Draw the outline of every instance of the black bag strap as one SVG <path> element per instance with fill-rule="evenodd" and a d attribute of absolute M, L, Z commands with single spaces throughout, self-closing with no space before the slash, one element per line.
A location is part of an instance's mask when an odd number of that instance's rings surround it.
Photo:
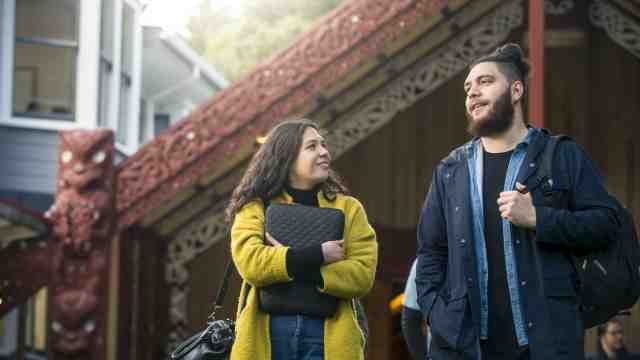
<path fill-rule="evenodd" d="M 542 187 L 543 194 L 547 195 L 550 193 L 553 183 L 553 164 L 556 147 L 562 141 L 571 139 L 565 135 L 554 135 L 549 137 L 543 151 L 541 158 L 542 158 L 540 166 L 538 167 L 536 185 L 533 189 L 528 189 L 531 191 L 538 187 Z"/>
<path fill-rule="evenodd" d="M 233 261 L 230 255 L 225 269 L 225 272 L 214 303 L 214 308 L 212 312 L 207 319 L 211 320 L 215 320 L 215 315 L 216 311 L 222 308 L 224 299 L 228 288 L 229 278 L 230 278 L 234 268 Z"/>
<path fill-rule="evenodd" d="M 213 311 L 208 317 L 208 324 L 206 329 L 195 334 L 185 341 L 179 344 L 176 348 L 170 355 L 171 360 L 181 359 L 201 344 L 202 339 L 210 335 L 213 331 L 213 329 L 216 325 L 214 324 L 216 311 L 221 308 L 228 286 L 228 281 L 231 276 L 234 267 L 232 258 L 230 256 L 226 266 L 224 275 L 219 289 L 216 298 Z"/>
<path fill-rule="evenodd" d="M 230 256 L 227 263 L 224 276 L 216 298 L 215 305 L 218 306 L 222 306 L 222 303 L 226 294 L 226 293 L 228 286 L 228 282 L 233 270 L 233 261 L 231 257 L 232 256 Z"/>
<path fill-rule="evenodd" d="M 215 318 L 216 311 L 223 307 L 223 303 L 228 287 L 229 279 L 233 272 L 234 267 L 231 255 L 228 260 L 225 268 L 225 272 L 214 303 L 214 308 L 210 315 L 208 316 L 208 320 L 212 321 L 216 319 Z M 266 200 L 264 203 L 265 215 L 266 213 L 266 209 L 270 204 L 270 200 Z"/>

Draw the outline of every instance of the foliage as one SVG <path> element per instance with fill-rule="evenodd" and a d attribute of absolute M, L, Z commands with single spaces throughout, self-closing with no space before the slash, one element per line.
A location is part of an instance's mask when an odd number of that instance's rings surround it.
<path fill-rule="evenodd" d="M 215 1 L 201 0 L 199 13 L 190 19 L 188 26 L 191 36 L 189 40 L 190 44 L 198 52 L 230 81 L 236 80 L 274 53 L 291 45 L 301 34 L 310 29 L 317 20 L 339 4 L 343 0 L 240 0 L 241 11 L 238 16 L 231 15 L 228 10 L 219 5 Z"/>

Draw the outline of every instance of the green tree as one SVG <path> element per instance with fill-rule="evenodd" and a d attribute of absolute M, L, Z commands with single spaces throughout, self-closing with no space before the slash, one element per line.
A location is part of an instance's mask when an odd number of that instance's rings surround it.
<path fill-rule="evenodd" d="M 210 0 L 203 0 L 200 5 L 200 10 L 198 14 L 190 19 L 188 26 L 191 36 L 189 40 L 190 44 L 198 52 L 230 81 L 236 80 L 247 73 L 261 61 L 267 58 L 274 53 L 291 45 L 301 34 L 310 29 L 317 20 L 339 4 L 343 0 L 315 0 L 311 1 L 289 0 L 240 0 L 242 5 L 242 14 L 238 17 L 232 17 L 219 7 L 211 6 Z"/>

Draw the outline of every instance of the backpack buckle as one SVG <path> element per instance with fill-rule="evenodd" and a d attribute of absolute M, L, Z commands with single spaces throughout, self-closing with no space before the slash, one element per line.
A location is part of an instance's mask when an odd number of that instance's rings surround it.
<path fill-rule="evenodd" d="M 543 196 L 547 197 L 552 195 L 553 181 L 553 179 L 547 176 L 546 176 L 540 179 L 539 178 L 541 190 L 543 194 Z"/>

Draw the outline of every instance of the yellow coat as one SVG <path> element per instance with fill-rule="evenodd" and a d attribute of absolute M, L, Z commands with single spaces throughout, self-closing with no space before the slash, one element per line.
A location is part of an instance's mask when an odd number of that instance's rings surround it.
<path fill-rule="evenodd" d="M 360 202 L 353 197 L 338 195 L 334 201 L 329 201 L 319 191 L 318 202 L 320 207 L 328 207 L 342 210 L 345 215 L 344 242 L 345 250 L 345 260 L 322 266 L 321 270 L 324 286 L 320 291 L 333 295 L 341 299 L 336 314 L 324 320 L 324 360 L 353 360 L 364 359 L 363 334 L 356 320 L 353 299 L 365 296 L 373 286 L 378 254 L 375 232 L 368 222 L 365 212 Z M 231 230 L 231 248 L 233 260 L 244 281 L 240 292 L 236 325 L 236 339 L 232 349 L 231 360 L 271 360 L 269 326 L 269 315 L 259 310 L 257 301 L 256 288 L 280 282 L 292 281 L 286 269 L 286 259 L 287 247 L 272 247 L 264 244 L 264 209 L 262 201 L 255 200 L 245 205 L 237 214 Z M 288 194 L 284 193 L 271 201 L 274 203 L 291 203 L 292 199 Z"/>

